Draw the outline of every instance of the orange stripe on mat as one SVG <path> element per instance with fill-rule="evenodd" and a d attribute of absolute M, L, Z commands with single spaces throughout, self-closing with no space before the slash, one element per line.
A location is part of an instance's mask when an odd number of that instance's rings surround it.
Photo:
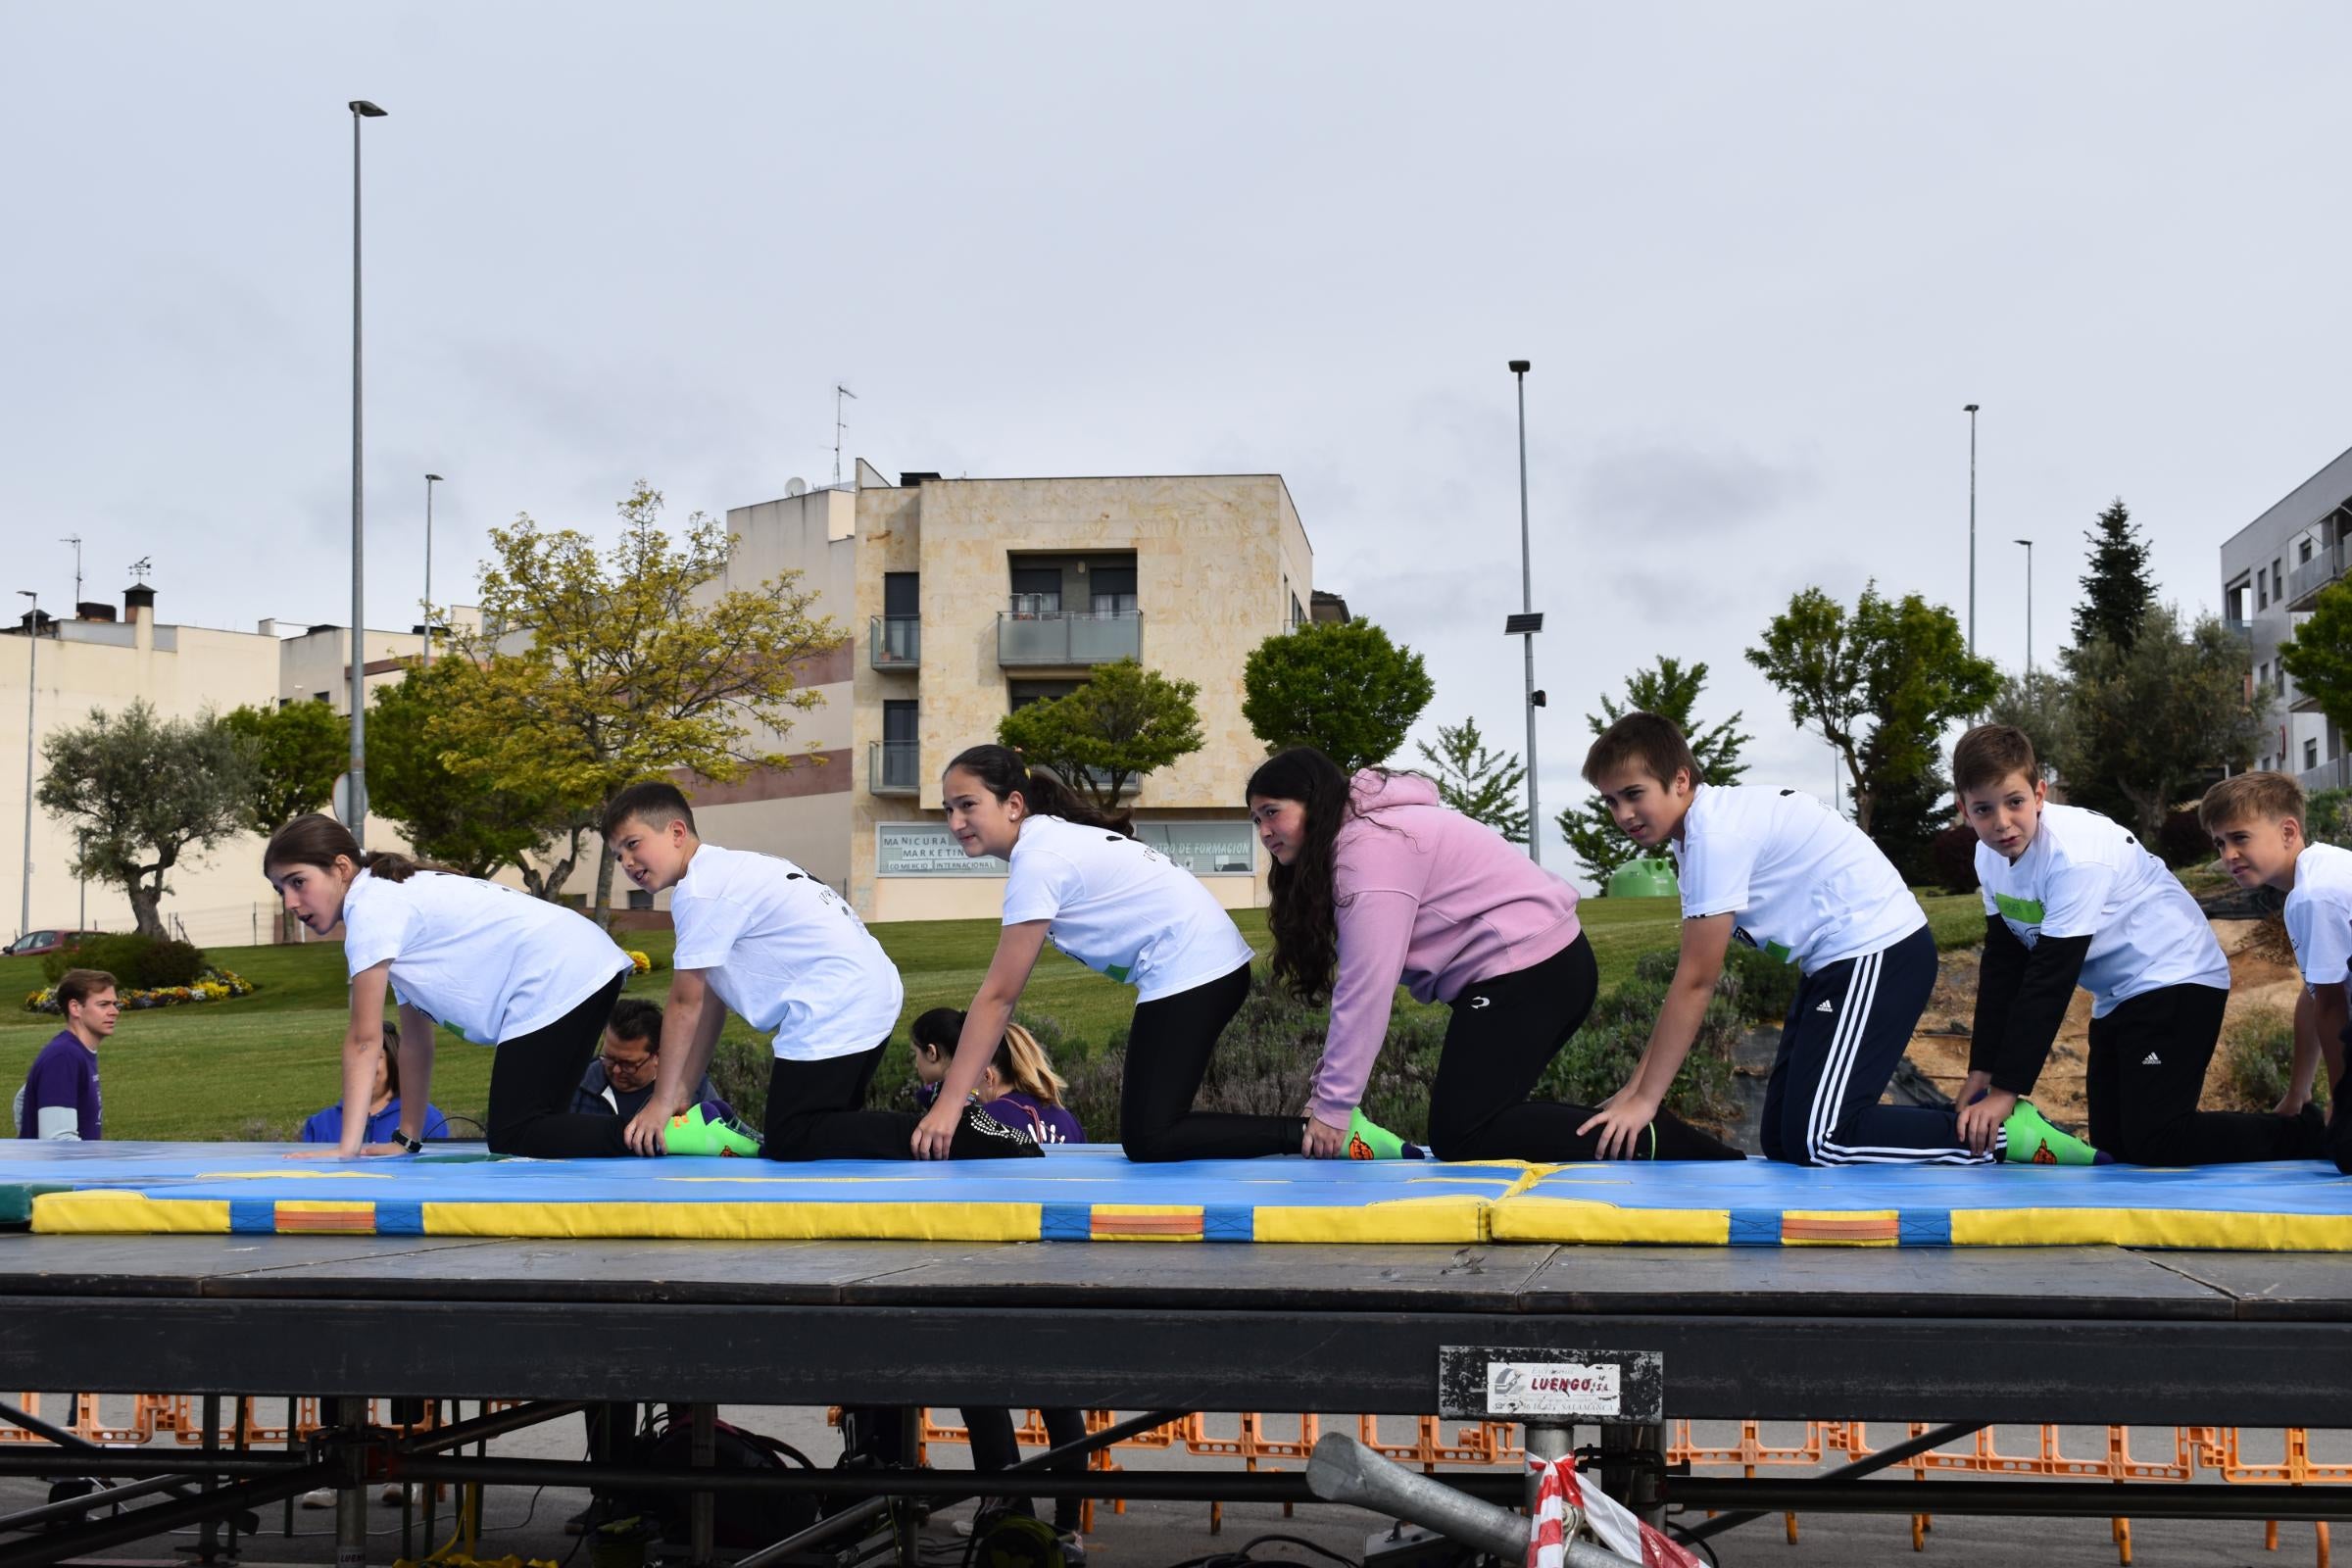
<path fill-rule="evenodd" d="M 373 1234 L 375 1228 L 373 1204 L 366 1204 L 345 1208 L 329 1208 L 282 1203 L 275 1208 L 274 1223 L 278 1233 L 341 1233 Z"/>
<path fill-rule="evenodd" d="M 1867 1241 L 1899 1242 L 1899 1217 L 1874 1215 L 1843 1219 L 1815 1216 L 1784 1215 L 1781 1238 L 1785 1244 L 1807 1241 L 1862 1242 Z"/>
<path fill-rule="evenodd" d="M 1090 1217 L 1090 1232 L 1094 1237 L 1141 1236 L 1200 1237 L 1202 1233 L 1203 1222 L 1200 1213 L 1164 1215 L 1103 1214 L 1098 1212 Z"/>

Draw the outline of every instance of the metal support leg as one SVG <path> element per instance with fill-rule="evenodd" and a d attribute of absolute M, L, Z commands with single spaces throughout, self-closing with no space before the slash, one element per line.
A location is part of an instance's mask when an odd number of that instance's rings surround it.
<path fill-rule="evenodd" d="M 201 1492 L 209 1496 L 218 1487 L 218 1472 L 210 1467 L 219 1456 L 219 1396 L 208 1393 L 201 1399 L 202 1452 L 207 1466 L 201 1484 Z M 209 1565 L 221 1560 L 217 1518 L 208 1515 L 202 1522 L 194 1553 L 198 1562 Z"/>
<path fill-rule="evenodd" d="M 335 1425 L 346 1441 L 341 1454 L 335 1503 L 336 1535 L 336 1568 L 365 1568 L 367 1553 L 367 1498 L 365 1485 L 365 1454 L 358 1440 L 367 1419 L 367 1399 L 344 1395 L 335 1399 Z"/>
<path fill-rule="evenodd" d="M 714 1546 L 714 1495 L 709 1492 L 695 1492 L 689 1497 L 690 1516 L 691 1559 L 694 1568 L 705 1568 L 711 1563 Z M 715 1465 L 715 1407 L 709 1403 L 694 1403 L 689 1408 L 691 1427 L 691 1465 L 698 1470 L 708 1470 Z"/>
<path fill-rule="evenodd" d="M 901 1568 L 915 1568 L 918 1563 L 920 1517 L 918 1510 L 902 1499 L 898 1513 L 896 1530 L 898 1557 Z M 920 1413 L 916 1406 L 907 1406 L 901 1409 L 901 1455 L 911 1466 L 921 1446 Z"/>
<path fill-rule="evenodd" d="M 1524 1426 L 1524 1450 L 1530 1458 L 1550 1461 L 1564 1457 L 1572 1451 L 1574 1427 L 1568 1425 L 1529 1422 Z M 1523 1496 L 1523 1510 L 1532 1516 L 1535 1512 L 1540 1482 L 1537 1473 L 1531 1469 L 1526 1479 Z"/>

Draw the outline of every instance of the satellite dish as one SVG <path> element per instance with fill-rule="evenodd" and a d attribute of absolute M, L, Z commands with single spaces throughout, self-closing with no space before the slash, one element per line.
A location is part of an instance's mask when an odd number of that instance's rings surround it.
<path fill-rule="evenodd" d="M 788 480 L 786 491 L 788 497 L 799 497 L 805 495 L 808 488 L 808 482 L 803 478 L 797 476 Z"/>

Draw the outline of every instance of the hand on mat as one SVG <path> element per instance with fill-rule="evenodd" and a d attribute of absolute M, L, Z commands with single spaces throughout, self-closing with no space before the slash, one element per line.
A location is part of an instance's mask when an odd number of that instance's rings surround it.
<path fill-rule="evenodd" d="M 953 1141 L 961 1122 L 964 1102 L 947 1102 L 944 1099 L 922 1117 L 911 1137 L 912 1153 L 917 1159 L 942 1159 L 950 1157 Z"/>
<path fill-rule="evenodd" d="M 1301 1153 L 1310 1158 L 1343 1158 L 1348 1152 L 1348 1129 L 1344 1126 L 1336 1126 L 1315 1116 L 1310 1112 L 1305 1119 Z"/>
<path fill-rule="evenodd" d="M 1967 1148 L 1980 1154 L 1989 1153 L 2003 1125 L 2015 1110 L 2020 1097 L 2012 1093 L 1987 1089 L 1982 1098 L 1973 1099 L 1959 1109 L 1958 1134 Z"/>
<path fill-rule="evenodd" d="M 1656 1115 L 1657 1106 L 1633 1091 L 1630 1084 L 1613 1094 L 1600 1110 L 1579 1127 L 1579 1135 L 1598 1131 L 1596 1157 L 1602 1159 L 1631 1157 L 1642 1150 L 1646 1130 Z"/>
<path fill-rule="evenodd" d="M 666 1152 L 664 1131 L 670 1114 L 658 1096 L 650 1100 L 630 1121 L 624 1132 L 624 1139 L 631 1152 L 641 1156 L 656 1157 Z"/>

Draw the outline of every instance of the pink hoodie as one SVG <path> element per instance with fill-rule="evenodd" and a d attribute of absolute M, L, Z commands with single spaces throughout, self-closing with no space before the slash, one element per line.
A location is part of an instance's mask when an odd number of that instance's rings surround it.
<path fill-rule="evenodd" d="M 1449 1001 L 1470 984 L 1533 966 L 1566 949 L 1580 935 L 1575 889 L 1539 866 L 1492 828 L 1439 805 L 1436 787 L 1426 778 L 1366 770 L 1355 775 L 1350 788 L 1358 811 L 1342 824 L 1333 849 L 1338 962 L 1326 1048 L 1314 1081 L 1310 1108 L 1318 1118 L 1343 1127 L 1361 1099 L 1390 1022 L 1396 987 L 1404 983 L 1419 1002 Z"/>

